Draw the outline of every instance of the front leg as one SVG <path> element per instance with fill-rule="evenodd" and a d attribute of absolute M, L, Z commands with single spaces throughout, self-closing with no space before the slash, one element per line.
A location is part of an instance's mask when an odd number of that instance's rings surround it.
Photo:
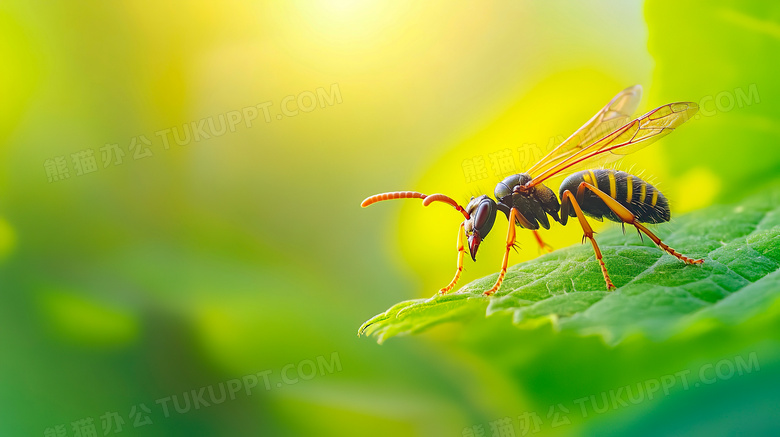
<path fill-rule="evenodd" d="M 465 250 L 463 241 L 464 227 L 464 222 L 462 222 L 459 227 L 458 231 L 457 244 L 457 249 L 458 253 L 457 260 L 457 269 L 454 277 L 450 283 L 445 287 L 440 290 L 440 294 L 444 294 L 451 290 L 455 286 L 461 275 L 463 268 L 463 262 Z"/>

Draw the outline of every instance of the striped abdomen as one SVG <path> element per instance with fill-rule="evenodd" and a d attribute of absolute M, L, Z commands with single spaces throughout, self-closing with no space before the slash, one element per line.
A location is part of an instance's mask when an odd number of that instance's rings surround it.
<path fill-rule="evenodd" d="M 576 195 L 580 183 L 585 182 L 593 185 L 617 201 L 634 215 L 639 222 L 648 223 L 658 223 L 670 221 L 670 211 L 667 199 L 656 188 L 639 178 L 622 171 L 607 169 L 593 169 L 575 173 L 567 177 L 561 185 L 560 192 L 561 198 L 567 189 Z M 606 204 L 587 188 L 579 205 L 585 214 L 600 220 L 604 217 L 612 221 L 621 222 L 618 216 L 609 209 Z M 573 208 L 570 212 L 570 216 L 575 217 Z"/>

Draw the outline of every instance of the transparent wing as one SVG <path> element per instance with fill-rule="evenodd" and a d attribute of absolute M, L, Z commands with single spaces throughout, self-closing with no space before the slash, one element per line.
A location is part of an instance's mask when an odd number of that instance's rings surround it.
<path fill-rule="evenodd" d="M 597 163 L 601 165 L 615 161 L 629 154 L 641 149 L 668 134 L 674 129 L 692 117 L 699 109 L 698 104 L 691 102 L 680 102 L 664 105 L 649 112 L 641 117 L 630 122 L 606 136 L 576 151 L 532 179 L 526 186 L 531 187 L 565 170 L 568 173 L 593 165 Z"/>
<path fill-rule="evenodd" d="M 641 96 L 642 88 L 639 84 L 625 89 L 619 93 L 587 122 L 569 137 L 526 172 L 532 176 L 539 175 L 575 154 L 598 139 L 608 134 L 628 122 L 637 109 Z"/>

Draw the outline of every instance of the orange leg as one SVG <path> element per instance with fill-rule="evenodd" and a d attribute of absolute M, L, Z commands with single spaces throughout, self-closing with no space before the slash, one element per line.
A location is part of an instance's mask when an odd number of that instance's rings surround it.
<path fill-rule="evenodd" d="M 454 277 L 450 283 L 445 287 L 440 290 L 440 294 L 444 294 L 451 290 L 455 286 L 461 275 L 463 268 L 463 262 L 465 250 L 463 241 L 464 227 L 464 223 L 461 223 L 458 230 L 457 245 L 458 256 L 457 257 L 457 269 Z"/>
<path fill-rule="evenodd" d="M 587 221 L 576 199 L 572 193 L 568 190 L 563 193 L 562 198 L 561 212 L 562 224 L 565 225 L 568 220 L 569 214 L 569 206 L 573 207 L 584 233 L 583 241 L 586 237 L 591 241 L 596 257 L 600 265 L 606 284 L 608 290 L 616 289 L 610 278 L 600 250 L 593 236 L 594 232 Z"/>
<path fill-rule="evenodd" d="M 509 219 L 509 225 L 507 235 L 505 252 L 500 273 L 497 281 L 492 288 L 484 292 L 483 295 L 489 296 L 496 292 L 500 287 L 504 279 L 508 265 L 508 261 L 510 250 L 514 245 L 516 234 L 516 224 L 520 217 L 516 208 L 512 208 Z"/>
<path fill-rule="evenodd" d="M 552 252 L 552 247 L 548 244 L 543 241 L 541 237 L 541 236 L 537 230 L 532 230 L 533 234 L 536 240 L 540 247 L 540 252 L 545 252 L 549 253 Z"/>
<path fill-rule="evenodd" d="M 692 259 L 681 254 L 664 243 L 654 234 L 636 220 L 634 215 L 614 199 L 589 183 L 582 182 L 579 186 L 577 192 L 577 198 L 581 200 L 585 189 L 588 189 L 601 198 L 610 209 L 624 222 L 632 225 L 645 234 L 658 246 L 665 251 L 688 264 L 701 264 L 705 261 L 702 259 Z"/>

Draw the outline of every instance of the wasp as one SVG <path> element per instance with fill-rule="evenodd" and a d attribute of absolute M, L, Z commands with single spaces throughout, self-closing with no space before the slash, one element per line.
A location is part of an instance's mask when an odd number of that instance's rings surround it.
<path fill-rule="evenodd" d="M 584 233 L 582 240 L 589 239 L 602 272 L 608 290 L 615 289 L 586 216 L 600 221 L 606 219 L 635 227 L 640 237 L 645 234 L 661 249 L 688 264 L 698 265 L 704 263 L 704 259 L 693 259 L 681 254 L 664 243 L 644 225 L 669 222 L 671 216 L 668 200 L 658 189 L 640 178 L 625 172 L 604 168 L 608 164 L 647 146 L 668 134 L 697 113 L 698 105 L 692 102 L 681 102 L 666 104 L 630 121 L 639 104 L 642 88 L 637 84 L 620 92 L 587 122 L 559 145 L 525 172 L 507 177 L 496 185 L 494 192 L 495 200 L 486 195 L 471 198 L 465 208 L 444 194 L 428 195 L 412 191 L 387 192 L 368 197 L 361 203 L 362 208 L 383 200 L 410 198 L 422 199 L 424 207 L 438 201 L 450 205 L 466 219 L 459 225 L 457 241 L 457 270 L 451 282 L 439 291 L 444 294 L 454 287 L 461 276 L 465 251 L 463 237 L 465 233 L 470 256 L 475 262 L 478 249 L 493 227 L 499 211 L 507 217 L 509 223 L 504 254 L 500 272 L 494 286 L 483 293 L 489 296 L 499 290 L 507 271 L 510 249 L 515 246 L 516 226 L 533 231 L 537 241 L 543 248 L 547 247 L 537 232 L 541 226 L 549 231 L 551 219 L 565 226 L 570 218 L 577 218 Z M 543 183 L 552 177 L 568 175 L 560 185 L 558 196 Z"/>

